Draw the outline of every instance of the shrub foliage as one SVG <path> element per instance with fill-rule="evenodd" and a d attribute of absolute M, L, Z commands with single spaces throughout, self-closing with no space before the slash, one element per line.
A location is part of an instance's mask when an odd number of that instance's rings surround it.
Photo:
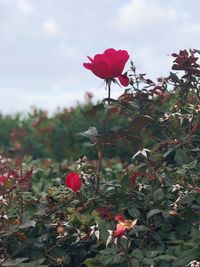
<path fill-rule="evenodd" d="M 28 116 L 22 119 L 21 115 L 11 116 L 2 116 L 0 120 L 0 129 L 2 156 L 0 160 L 0 256 L 1 266 L 73 266 L 104 267 L 108 266 L 125 267 L 167 267 L 200 266 L 200 180 L 200 69 L 197 50 L 184 51 L 172 54 L 173 62 L 172 71 L 168 77 L 159 79 L 155 82 L 147 78 L 145 74 L 138 74 L 132 61 L 128 74 L 130 85 L 118 99 L 107 98 L 95 105 L 90 102 L 82 106 L 56 113 L 53 117 L 49 118 L 45 112 L 34 109 Z M 71 181 L 74 175 L 77 181 Z"/>

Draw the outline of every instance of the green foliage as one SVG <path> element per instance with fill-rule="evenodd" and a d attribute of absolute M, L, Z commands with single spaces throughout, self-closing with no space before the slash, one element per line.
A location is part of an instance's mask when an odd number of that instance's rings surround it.
<path fill-rule="evenodd" d="M 19 115 L 12 117 L 1 117 L 0 122 L 1 151 L 11 158 L 0 157 L 0 266 L 36 266 L 97 267 L 152 267 L 181 267 L 192 266 L 192 261 L 200 261 L 200 183 L 199 176 L 200 172 L 199 133 L 200 129 L 199 86 L 199 67 L 194 57 L 195 50 L 174 54 L 175 58 L 173 67 L 176 71 L 167 78 L 158 80 L 158 85 L 142 75 L 137 75 L 132 65 L 130 77 L 131 87 L 117 100 L 110 99 L 110 104 L 105 100 L 95 106 L 91 103 L 58 113 L 49 118 L 45 112 L 36 110 L 22 119 Z M 65 175 L 70 172 L 78 172 L 81 178 L 81 190 L 76 193 L 65 186 Z M 177 73 L 178 69 L 185 73 Z"/>

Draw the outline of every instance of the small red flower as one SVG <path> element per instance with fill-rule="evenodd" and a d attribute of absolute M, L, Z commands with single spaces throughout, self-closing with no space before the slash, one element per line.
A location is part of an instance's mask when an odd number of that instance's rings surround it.
<path fill-rule="evenodd" d="M 139 172 L 135 172 L 131 174 L 133 175 L 130 176 L 130 184 L 131 188 L 134 188 L 135 187 L 135 183 L 138 176 L 141 176 L 141 173 Z"/>
<path fill-rule="evenodd" d="M 3 185 L 4 181 L 5 183 L 6 177 L 2 176 L 1 174 L 0 177 L 0 184 L 1 182 Z"/>
<path fill-rule="evenodd" d="M 91 71 L 98 77 L 102 79 L 111 79 L 118 78 L 120 82 L 123 86 L 128 86 L 129 82 L 127 75 L 122 75 L 125 65 L 129 58 L 129 53 L 125 50 L 116 50 L 112 48 L 105 50 L 103 54 L 99 54 L 95 55 L 93 60 L 90 56 L 88 59 L 92 62 L 88 63 L 84 63 L 83 66 L 87 69 Z"/>
<path fill-rule="evenodd" d="M 117 224 L 115 231 L 114 230 L 113 235 L 116 239 L 117 236 L 117 238 L 122 237 L 126 230 L 126 227 L 120 224 Z"/>
<path fill-rule="evenodd" d="M 106 220 L 107 221 L 111 220 L 112 219 L 114 215 L 112 211 L 106 210 L 108 209 L 101 207 L 103 208 L 98 208 L 97 211 L 102 219 Z"/>
<path fill-rule="evenodd" d="M 125 218 L 123 214 L 120 214 L 115 216 L 115 220 L 118 222 L 122 222 L 125 221 Z"/>
<path fill-rule="evenodd" d="M 78 173 L 72 173 L 74 172 L 70 173 L 66 176 L 66 178 L 65 182 L 67 187 L 68 187 L 75 192 L 79 191 L 81 187 L 81 179 Z"/>
<path fill-rule="evenodd" d="M 132 220 L 128 220 L 124 219 L 123 215 L 118 215 L 120 216 L 116 216 L 115 218 L 118 222 L 116 226 L 116 228 L 114 232 L 113 231 L 113 236 L 114 238 L 123 236 L 123 235 L 127 229 L 127 231 L 128 231 L 132 229 L 133 229 L 137 222 L 137 219 L 133 221 Z"/>

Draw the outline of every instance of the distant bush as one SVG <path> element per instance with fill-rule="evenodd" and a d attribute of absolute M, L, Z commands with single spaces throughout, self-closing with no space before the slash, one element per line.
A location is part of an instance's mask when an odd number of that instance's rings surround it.
<path fill-rule="evenodd" d="M 57 161 L 60 161 L 66 158 L 72 162 L 77 159 L 80 155 L 86 155 L 90 158 L 94 158 L 96 155 L 89 143 L 84 140 L 79 134 L 87 129 L 91 126 L 96 127 L 101 132 L 106 131 L 111 133 L 121 128 L 123 129 L 127 124 L 127 120 L 123 113 L 120 117 L 115 114 L 115 110 L 110 110 L 109 116 L 105 112 L 103 104 L 98 104 L 93 106 L 92 102 L 84 105 L 80 105 L 70 109 L 65 109 L 62 111 L 56 113 L 50 117 L 48 116 L 47 112 L 37 109 L 33 109 L 30 113 L 25 115 L 21 114 L 9 116 L 10 115 L 0 117 L 0 149 L 2 154 L 13 157 L 28 155 L 32 156 L 34 159 L 43 158 L 51 158 Z M 125 144 L 121 145 L 117 143 L 111 147 L 106 152 L 107 157 L 111 157 L 117 154 L 119 158 L 124 159 L 124 160 L 130 158 L 133 148 L 130 149 L 130 145 L 134 143 L 130 140 Z"/>

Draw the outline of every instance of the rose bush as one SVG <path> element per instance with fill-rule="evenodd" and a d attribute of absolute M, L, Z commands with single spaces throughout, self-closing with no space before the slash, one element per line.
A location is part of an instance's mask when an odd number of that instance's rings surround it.
<path fill-rule="evenodd" d="M 102 125 L 97 128 L 93 126 L 78 135 L 87 141 L 85 152 L 92 150 L 97 154 L 92 160 L 83 155 L 73 164 L 66 160 L 60 163 L 56 163 L 49 159 L 42 159 L 34 161 L 29 157 L 25 157 L 23 162 L 21 156 L 15 160 L 0 158 L 0 174 L 3 178 L 8 173 L 12 174 L 7 184 L 1 184 L 0 191 L 0 265 L 27 267 L 33 266 L 102 267 L 180 267 L 193 266 L 200 261 L 200 183 L 199 179 L 200 167 L 200 156 L 199 152 L 200 142 L 200 94 L 199 65 L 196 59 L 198 51 L 190 50 L 174 55 L 175 69 L 180 69 L 181 73 L 171 73 L 167 78 L 160 78 L 155 82 L 146 78 L 144 74 L 137 74 L 135 66 L 131 62 L 130 71 L 130 86 L 118 99 L 110 101 L 109 105 L 103 100 L 101 104 L 87 106 L 88 112 L 92 114 L 100 108 L 104 110 L 104 118 L 99 112 L 99 119 Z M 120 142 L 130 147 L 132 153 L 128 160 L 120 160 L 115 146 Z M 117 154 L 110 159 L 104 158 L 105 150 L 113 149 Z M 35 190 L 41 181 L 48 183 L 45 188 L 42 183 L 40 190 Z M 113 116 L 118 117 L 113 127 L 111 123 Z M 124 123 L 118 124 L 123 117 Z M 113 109 L 118 111 L 113 114 Z"/>

